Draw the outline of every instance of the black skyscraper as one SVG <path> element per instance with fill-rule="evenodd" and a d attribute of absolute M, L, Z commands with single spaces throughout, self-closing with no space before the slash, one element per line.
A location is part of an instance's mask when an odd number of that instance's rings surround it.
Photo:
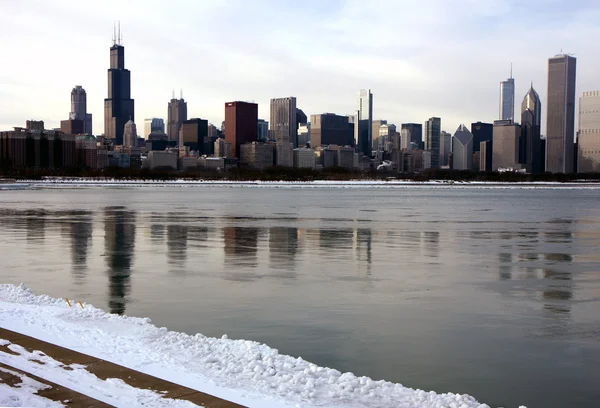
<path fill-rule="evenodd" d="M 489 123 L 476 122 L 471 124 L 471 132 L 473 136 L 473 152 L 480 152 L 480 143 L 484 141 L 492 141 L 493 129 L 493 124 Z"/>
<path fill-rule="evenodd" d="M 130 84 L 130 71 L 125 68 L 124 48 L 120 43 L 120 33 L 113 38 L 113 45 L 110 49 L 110 67 L 108 71 L 108 98 L 105 99 L 104 106 L 104 110 L 105 122 L 104 131 L 106 139 L 114 139 L 116 145 L 123 145 L 123 140 L 124 126 L 130 119 L 135 122 L 134 113 L 134 101 L 131 97 Z"/>

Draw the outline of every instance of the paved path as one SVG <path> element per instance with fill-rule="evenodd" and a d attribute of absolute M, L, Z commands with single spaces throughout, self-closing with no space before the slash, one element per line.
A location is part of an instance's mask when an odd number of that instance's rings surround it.
<path fill-rule="evenodd" d="M 2 328 L 0 328 L 0 339 L 4 339 L 20 346 L 31 352 L 37 350 L 67 366 L 74 363 L 86 366 L 86 370 L 101 379 L 114 378 L 120 379 L 134 388 L 153 390 L 162 393 L 165 398 L 186 400 L 207 408 L 244 408 L 243 406 L 164 380 L 103 360 L 68 349 Z M 0 365 L 7 369 L 24 374 L 42 383 L 52 386 L 52 389 L 38 391 L 38 395 L 56 401 L 72 400 L 74 405 L 62 403 L 68 406 L 104 407 L 111 406 L 69 389 L 54 384 L 47 379 L 43 379 L 10 367 Z M 9 385 L 14 384 L 14 378 L 19 378 L 8 373 L 0 371 L 0 381 Z M 6 346 L 0 346 L 0 351 L 11 354 L 17 354 Z"/>

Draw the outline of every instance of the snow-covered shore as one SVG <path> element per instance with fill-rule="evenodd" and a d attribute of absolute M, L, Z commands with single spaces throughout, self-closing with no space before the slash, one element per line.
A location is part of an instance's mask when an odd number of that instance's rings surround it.
<path fill-rule="evenodd" d="M 182 187 L 205 186 L 265 188 L 398 188 L 491 188 L 510 189 L 514 188 L 537 189 L 567 188 L 580 189 L 600 189 L 600 182 L 515 182 L 463 181 L 434 180 L 426 181 L 400 180 L 325 180 L 303 181 L 270 181 L 198 180 L 179 179 L 173 180 L 112 179 L 74 178 L 48 178 L 43 180 L 23 180 L 19 182 L 19 186 L 26 186 L 30 188 L 82 188 L 159 187 Z M 5 188 L 10 188 L 8 183 Z"/>
<path fill-rule="evenodd" d="M 150 319 L 113 315 L 85 303 L 83 309 L 75 304 L 70 308 L 64 299 L 57 299 L 44 295 L 35 296 L 26 286 L 0 285 L 0 326 L 24 334 L 67 348 L 115 363 L 250 407 L 272 408 L 277 407 L 335 407 L 470 408 L 490 408 L 470 396 L 449 393 L 441 394 L 413 389 L 385 381 L 377 381 L 313 364 L 302 359 L 279 354 L 277 350 L 253 341 L 228 339 L 226 335 L 221 338 L 209 338 L 200 334 L 188 335 L 153 326 Z M 14 357 L 0 351 L 0 362 L 14 364 Z M 34 373 L 42 378 L 44 373 Z"/>

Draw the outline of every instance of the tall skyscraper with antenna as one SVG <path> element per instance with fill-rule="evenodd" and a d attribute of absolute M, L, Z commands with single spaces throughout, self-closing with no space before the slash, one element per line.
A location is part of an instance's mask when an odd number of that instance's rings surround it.
<path fill-rule="evenodd" d="M 510 78 L 500 83 L 500 105 L 499 120 L 509 120 L 514 121 L 515 90 L 515 84 L 514 79 L 512 73 L 512 65 L 511 63 Z"/>
<path fill-rule="evenodd" d="M 180 90 L 180 98 L 178 99 L 175 98 L 175 91 L 173 91 L 172 98 L 168 104 L 168 109 L 167 130 L 168 140 L 173 141 L 179 141 L 179 133 L 184 121 L 188 120 L 187 111 L 187 104 L 183 98 L 182 90 Z"/>
<path fill-rule="evenodd" d="M 122 145 L 125 125 L 130 119 L 134 122 L 134 101 L 131 97 L 131 84 L 130 71 L 125 68 L 125 63 L 124 48 L 122 44 L 122 39 L 119 22 L 118 31 L 116 26 L 113 35 L 113 44 L 110 49 L 110 67 L 108 70 L 108 97 L 104 102 L 104 134 L 107 139 L 114 139 L 115 145 Z"/>

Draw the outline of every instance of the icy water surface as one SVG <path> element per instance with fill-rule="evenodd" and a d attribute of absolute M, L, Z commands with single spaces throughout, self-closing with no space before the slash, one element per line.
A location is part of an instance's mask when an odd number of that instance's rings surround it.
<path fill-rule="evenodd" d="M 279 188 L 196 186 L 178 187 L 51 189 L 0 192 L 0 282 L 24 283 L 38 293 L 83 300 L 112 312 L 152 318 L 154 323 L 173 330 L 262 341 L 286 354 L 300 356 L 317 364 L 427 390 L 466 393 L 495 407 L 600 407 L 600 189 L 504 189 L 417 187 L 386 189 L 354 188 Z"/>

